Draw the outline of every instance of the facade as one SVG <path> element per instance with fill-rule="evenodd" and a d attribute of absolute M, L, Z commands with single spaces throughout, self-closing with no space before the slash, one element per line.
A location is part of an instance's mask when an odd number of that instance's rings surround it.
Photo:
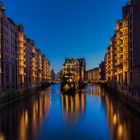
<path fill-rule="evenodd" d="M 132 55 L 133 51 L 132 46 L 132 25 L 132 8 L 131 4 L 127 4 L 127 5 L 123 7 L 122 18 L 122 20 L 118 20 L 116 23 L 116 28 L 114 34 L 114 36 L 110 39 L 110 43 L 109 46 L 106 51 L 105 60 L 106 79 L 108 81 L 112 81 L 119 84 L 130 85 L 132 82 L 132 59 L 133 61 Z"/>
<path fill-rule="evenodd" d="M 132 80 L 132 81 L 134 88 L 138 90 L 139 93 L 140 91 L 140 25 L 139 27 L 140 23 L 140 2 L 139 0 L 135 0 L 133 3 L 133 12 L 132 16 L 133 14 L 132 18 L 133 22 L 132 23 L 133 27 L 132 25 L 133 30 L 132 28 L 133 32 L 132 33 L 132 41 L 133 55 L 132 53 L 133 57 L 132 64 L 133 65 Z"/>
<path fill-rule="evenodd" d="M 84 82 L 86 79 L 86 75 L 85 66 L 86 68 L 85 63 L 86 65 L 85 60 L 84 58 L 80 59 L 70 58 L 66 58 L 62 68 L 62 79 L 63 83 L 69 83 L 67 84 L 72 85 L 77 89 L 78 87 L 82 87 L 84 83 Z"/>
<path fill-rule="evenodd" d="M 84 58 L 79 58 L 81 59 L 77 59 L 79 63 L 79 68 L 80 74 L 79 72 L 80 80 L 81 81 L 85 81 L 86 77 L 86 62 Z"/>
<path fill-rule="evenodd" d="M 16 88 L 18 84 L 18 78 L 19 76 L 17 71 L 18 61 L 18 56 L 17 51 L 19 48 L 19 36 L 20 32 L 19 28 L 20 26 L 15 24 L 10 18 L 5 17 L 5 12 L 4 8 L 2 4 L 0 4 L 0 40 L 0 60 L 0 75 L 1 84 L 0 91 L 2 92 L 6 90 L 6 89 L 11 90 L 14 88 Z"/>
<path fill-rule="evenodd" d="M 92 69 L 88 71 L 87 72 L 87 78 L 88 82 L 95 82 L 99 81 L 101 76 L 100 75 L 100 68 L 99 67 L 97 68 Z"/>
<path fill-rule="evenodd" d="M 116 70 L 116 65 L 117 61 L 116 63 L 117 56 L 115 55 L 117 55 L 116 44 L 116 34 L 114 34 L 114 35 L 110 40 L 110 42 L 109 46 L 106 51 L 105 60 L 106 74 L 106 80 L 109 81 L 107 80 L 111 81 L 110 80 L 116 81 L 117 78 L 116 75 L 117 68 Z"/>
<path fill-rule="evenodd" d="M 105 62 L 104 61 L 100 63 L 99 66 L 99 73 L 100 77 L 98 78 L 102 81 L 105 81 Z"/>
<path fill-rule="evenodd" d="M 32 85 L 33 86 L 35 86 L 36 82 L 36 68 L 37 70 L 36 65 L 36 56 L 35 58 L 36 54 L 36 50 L 34 41 L 33 40 L 31 44 L 32 48 L 31 46 L 32 50 L 32 55 L 31 53 L 32 56 L 32 60 L 31 58 L 32 61 L 31 68 L 32 74 L 31 72 L 32 79 L 31 77 Z"/>
<path fill-rule="evenodd" d="M 5 16 L 5 9 L 2 3 L 0 3 L 0 93 L 3 93 L 7 91 L 15 90 L 21 88 L 25 88 L 35 86 L 42 83 L 43 82 L 50 80 L 50 65 L 47 59 L 42 54 L 35 46 L 35 42 L 30 39 L 26 38 L 25 34 L 24 33 L 24 29 L 23 25 L 14 23 L 15 22 L 11 19 Z"/>
<path fill-rule="evenodd" d="M 32 84 L 32 41 L 30 39 L 26 39 L 25 44 L 25 74 L 26 72 L 25 78 L 25 82 L 27 86 L 33 85 Z"/>
<path fill-rule="evenodd" d="M 105 58 L 105 65 L 106 81 L 113 85 L 118 90 L 125 93 L 126 95 L 129 94 L 137 101 L 135 102 L 139 101 L 140 97 L 140 58 L 139 60 L 140 54 L 140 5 L 140 1 L 138 0 L 132 0 L 129 2 L 123 7 L 122 12 L 122 19 L 117 21 L 116 24 L 116 28 L 114 34 L 114 35 L 111 39 L 109 46 L 106 51 Z"/>
<path fill-rule="evenodd" d="M 80 78 L 79 63 L 77 59 L 73 58 L 67 58 L 66 57 L 65 62 L 63 65 L 62 70 L 63 82 L 66 83 L 78 83 L 80 79 Z"/>
<path fill-rule="evenodd" d="M 25 54 L 26 50 L 25 51 L 26 46 L 25 45 L 26 41 L 24 33 L 24 30 L 22 25 L 21 25 L 17 28 L 19 28 L 18 39 L 17 53 L 16 51 L 17 55 L 17 69 L 18 77 L 16 78 L 18 78 L 17 82 L 18 80 L 18 85 L 19 87 L 23 87 L 25 83 L 25 74 L 26 74 L 25 72 L 26 68 L 25 70 L 26 66 L 25 64 L 26 62 L 26 58 Z"/>
<path fill-rule="evenodd" d="M 47 59 L 47 77 L 46 75 L 47 81 L 49 81 L 51 80 L 51 70 L 50 63 Z"/>
<path fill-rule="evenodd" d="M 50 69 L 50 64 L 48 60 L 47 60 L 45 56 L 43 56 L 43 69 L 42 67 L 43 71 L 43 76 L 42 77 L 44 82 L 52 80 L 51 79 L 51 69 L 50 71 L 51 67 Z"/>

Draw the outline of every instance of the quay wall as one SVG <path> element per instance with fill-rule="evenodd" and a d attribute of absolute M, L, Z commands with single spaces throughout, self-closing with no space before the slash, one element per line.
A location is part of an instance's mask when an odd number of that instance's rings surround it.
<path fill-rule="evenodd" d="M 49 87 L 52 83 L 48 83 L 50 82 L 44 84 L 40 84 L 36 86 L 26 87 L 22 87 L 18 89 L 15 90 L 11 89 L 13 90 L 8 90 L 5 92 L 1 94 L 0 95 L 0 108 L 1 108 L 12 103 L 16 102 L 25 98 L 29 98 L 27 97 L 34 95 L 38 93 L 38 91 L 43 90 L 41 89 Z"/>
<path fill-rule="evenodd" d="M 140 96 L 138 88 L 134 87 L 131 85 L 127 86 L 129 85 L 125 85 L 111 82 L 108 82 L 104 83 L 100 83 L 101 86 L 107 90 L 112 94 L 116 96 L 122 100 L 122 101 L 126 103 L 133 109 L 138 113 L 140 113 Z"/>

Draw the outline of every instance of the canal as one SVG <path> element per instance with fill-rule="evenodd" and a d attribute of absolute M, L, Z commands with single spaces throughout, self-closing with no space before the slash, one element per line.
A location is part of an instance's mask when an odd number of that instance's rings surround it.
<path fill-rule="evenodd" d="M 60 91 L 60 84 L 54 84 L 48 88 L 39 92 L 34 96 L 31 97 L 27 100 L 23 100 L 12 105 L 10 105 L 0 110 L 0 140 L 51 140 L 55 139 L 66 140 L 84 140 L 82 139 L 89 140 L 91 139 L 96 140 L 140 140 L 140 117 L 135 113 L 125 104 L 115 97 L 108 93 L 103 89 L 99 86 L 95 85 L 89 85 L 80 93 L 73 95 L 62 95 Z"/>

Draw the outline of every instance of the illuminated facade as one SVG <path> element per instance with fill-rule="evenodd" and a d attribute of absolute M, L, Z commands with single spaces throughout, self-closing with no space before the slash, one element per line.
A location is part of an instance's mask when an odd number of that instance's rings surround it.
<path fill-rule="evenodd" d="M 17 67 L 19 76 L 18 78 L 18 82 L 19 86 L 23 86 L 25 84 L 25 80 L 26 72 L 25 73 L 26 64 L 24 63 L 26 63 L 25 48 L 26 48 L 25 45 L 25 36 L 23 30 L 23 26 L 19 26 L 19 35 L 18 33 L 19 42 L 17 50 L 18 54 L 17 57 L 18 55 L 17 61 L 18 59 L 18 67 L 17 65 L 18 69 Z"/>
<path fill-rule="evenodd" d="M 35 85 L 39 86 L 41 84 L 45 82 L 49 82 L 51 79 L 51 75 L 50 64 L 49 62 L 44 55 L 43 56 L 40 50 L 35 48 L 34 53 L 34 58 L 32 59 L 35 59 L 34 64 L 35 65 L 34 74 L 35 75 L 34 78 Z"/>
<path fill-rule="evenodd" d="M 36 51 L 35 53 L 35 42 L 32 40 L 28 38 L 27 40 L 26 38 L 25 49 L 25 59 L 26 57 L 25 66 L 26 64 L 25 70 L 26 76 L 25 74 L 25 79 L 26 79 L 25 83 L 30 86 L 35 86 L 35 78 L 36 74 L 35 76 L 36 67 L 35 62 L 36 62 L 35 55 Z"/>
<path fill-rule="evenodd" d="M 100 68 L 95 68 L 93 69 L 92 69 L 88 71 L 87 72 L 87 76 L 88 82 L 95 82 L 99 81 L 101 76 L 100 75 Z"/>
<path fill-rule="evenodd" d="M 66 57 L 65 62 L 63 65 L 62 70 L 63 82 L 66 83 L 78 83 L 80 79 L 80 78 L 79 63 L 77 59 L 71 58 L 67 58 Z"/>
<path fill-rule="evenodd" d="M 47 59 L 47 79 L 48 81 L 51 80 L 51 70 L 50 63 Z"/>
<path fill-rule="evenodd" d="M 48 61 L 36 47 L 34 42 L 30 39 L 26 38 L 25 34 L 24 33 L 24 29 L 23 25 L 19 24 L 19 25 L 15 24 L 12 19 L 6 17 L 5 15 L 5 11 L 4 7 L 2 3 L 0 3 L 0 54 L 0 93 L 4 93 L 5 91 L 9 91 L 22 88 L 33 87 L 37 85 L 39 85 L 50 80 L 50 65 Z"/>
<path fill-rule="evenodd" d="M 117 67 L 116 69 L 117 61 L 117 57 L 116 42 L 116 34 L 110 39 L 110 43 L 109 46 L 106 51 L 105 60 L 105 64 L 106 76 L 106 80 L 109 81 L 113 81 L 111 80 L 116 81 L 117 77 L 116 75 Z"/>
<path fill-rule="evenodd" d="M 124 5 L 122 15 L 123 13 L 122 20 L 118 20 L 116 23 L 116 27 L 114 35 L 110 40 L 110 42 L 109 46 L 106 51 L 105 60 L 106 76 L 106 80 L 115 82 L 119 84 L 130 85 L 132 82 L 132 52 L 133 54 L 132 45 L 132 23 L 132 6 L 129 4 L 125 6 Z"/>
<path fill-rule="evenodd" d="M 65 89 L 67 89 L 71 87 L 72 88 L 76 89 L 84 87 L 84 83 L 86 79 L 86 63 L 84 58 L 77 59 L 73 58 L 66 58 L 62 68 L 62 79 L 63 83 L 62 85 L 64 86 L 61 86 Z"/>
<path fill-rule="evenodd" d="M 31 72 L 32 77 L 31 80 L 32 78 L 31 82 L 32 80 L 32 85 L 35 86 L 36 78 L 36 57 L 35 59 L 36 51 L 35 44 L 36 43 L 32 42 L 32 55 L 31 53 L 32 57 L 31 59 L 32 61 Z"/>
<path fill-rule="evenodd" d="M 51 74 L 49 61 L 47 60 L 45 56 L 43 56 L 43 63 L 42 68 L 43 72 L 42 75 L 43 73 L 42 78 L 43 82 L 45 82 L 51 80 Z"/>
<path fill-rule="evenodd" d="M 114 35 L 111 39 L 110 44 L 106 51 L 105 60 L 106 82 L 107 80 L 112 87 L 123 93 L 124 93 L 132 98 L 136 103 L 140 101 L 140 73 L 140 58 L 139 60 L 140 52 L 140 24 L 140 1 L 138 0 L 132 0 L 125 5 L 122 10 L 122 19 L 117 21 L 116 23 L 116 27 Z"/>
<path fill-rule="evenodd" d="M 43 60 L 42 55 L 40 51 L 40 50 L 37 51 L 38 55 L 38 76 L 37 74 L 38 78 L 38 79 L 39 84 L 42 80 L 42 76 L 43 72 L 42 67 L 43 69 L 42 65 L 43 67 L 42 61 L 43 63 L 42 58 Z"/>

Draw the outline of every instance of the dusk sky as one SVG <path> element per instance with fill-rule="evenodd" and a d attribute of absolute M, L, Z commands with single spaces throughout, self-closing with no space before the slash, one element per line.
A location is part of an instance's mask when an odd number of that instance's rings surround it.
<path fill-rule="evenodd" d="M 113 31 L 115 27 L 116 20 L 121 18 L 121 12 L 122 7 L 126 2 L 128 0 L 3 0 L 6 10 L 6 15 L 11 18 L 17 23 L 22 23 L 25 27 L 25 32 L 27 37 L 31 38 L 36 41 L 36 46 L 41 49 L 43 53 L 47 56 L 51 63 L 51 67 L 55 69 L 55 71 L 59 71 L 61 68 L 64 61 L 65 57 L 85 57 L 87 64 L 87 69 L 95 67 L 99 65 L 99 64 L 104 58 L 105 51 L 108 46 L 110 37 L 113 35 Z"/>

